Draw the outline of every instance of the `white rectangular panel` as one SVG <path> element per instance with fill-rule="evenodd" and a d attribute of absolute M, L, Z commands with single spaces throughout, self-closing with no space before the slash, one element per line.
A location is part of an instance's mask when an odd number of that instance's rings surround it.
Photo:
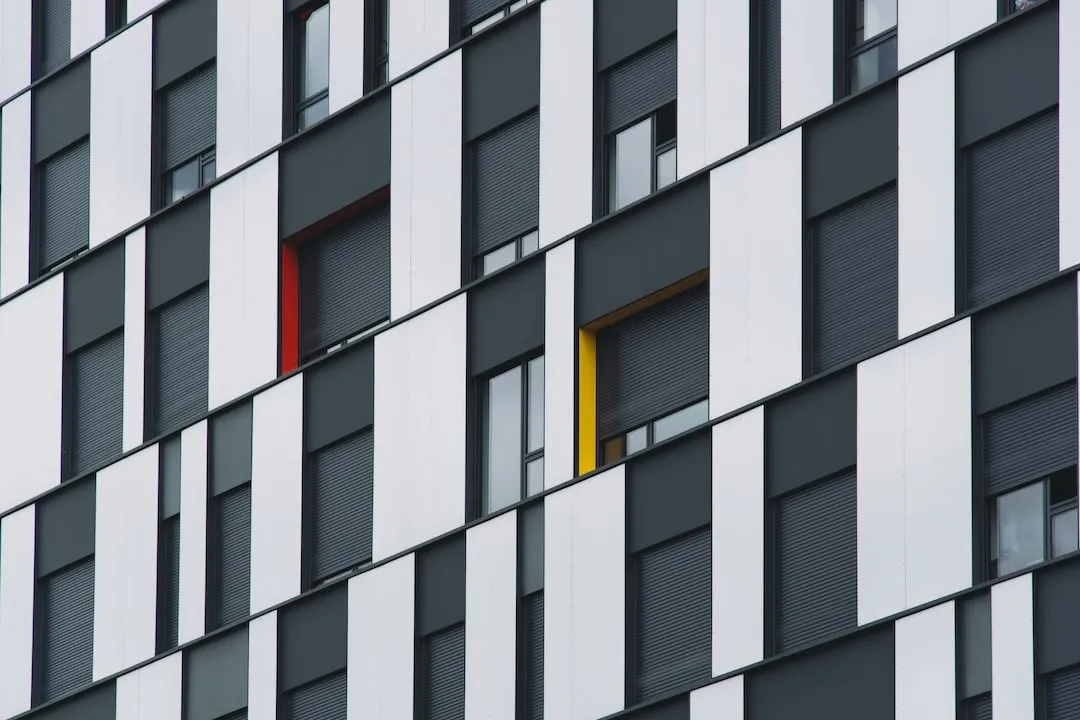
<path fill-rule="evenodd" d="M 31 118 L 31 92 L 26 92 L 2 107 L 2 147 L 0 151 L 0 186 L 4 189 L 0 195 L 0 297 L 8 295 L 26 285 L 29 279 L 30 238 Z"/>
<path fill-rule="evenodd" d="M 389 47 L 389 77 L 391 81 L 398 76 L 412 69 L 437 55 L 448 47 L 450 24 L 450 0 L 387 0 Z"/>
<path fill-rule="evenodd" d="M 802 129 L 796 129 L 712 171 L 710 178 L 711 213 L 710 228 L 710 414 L 713 419 L 802 380 L 802 256 L 803 234 L 802 205 Z"/>
<path fill-rule="evenodd" d="M 571 240 L 545 253 L 545 319 L 544 458 L 545 488 L 551 488 L 576 476 L 574 451 L 576 352 L 577 332 L 574 307 L 575 279 L 575 239 Z"/>
<path fill-rule="evenodd" d="M 33 668 L 33 638 L 35 591 L 35 538 L 36 508 L 31 505 L 3 518 L 0 522 L 0 717 L 7 718 L 30 709 Z"/>
<path fill-rule="evenodd" d="M 333 113 L 362 97 L 364 90 L 365 58 L 365 0 L 329 0 L 330 11 L 329 38 L 329 111 Z"/>
<path fill-rule="evenodd" d="M 1080 191 L 1080 43 L 1076 43 L 1080 35 L 1080 4 L 1072 1 L 1058 4 L 1059 26 L 1059 100 L 1058 104 L 1059 152 L 1059 262 L 1061 270 L 1080 263 L 1080 208 L 1073 200 Z"/>
<path fill-rule="evenodd" d="M 477 720 L 500 720 L 515 716 L 517 665 L 516 661 L 517 613 L 517 513 L 512 511 L 471 528 L 466 532 L 465 703 L 465 717 Z"/>
<path fill-rule="evenodd" d="M 744 675 L 738 675 L 690 692 L 690 720 L 744 720 L 745 716 L 744 701 Z"/>
<path fill-rule="evenodd" d="M 277 720 L 278 693 L 277 689 L 278 625 L 277 612 L 273 611 L 252 620 L 248 627 L 249 651 L 247 720 Z"/>
<path fill-rule="evenodd" d="M 123 451 L 127 452 L 139 446 L 144 440 L 145 337 L 146 329 L 146 232 L 145 226 L 137 229 L 125 238 L 125 288 L 123 399 Z"/>
<path fill-rule="evenodd" d="M 178 652 L 118 678 L 116 682 L 116 720 L 182 720 L 182 675 L 183 669 L 182 654 Z"/>
<path fill-rule="evenodd" d="M 0 0 L 0 101 L 10 97 L 30 84 L 31 72 L 32 4 L 26 0 Z"/>
<path fill-rule="evenodd" d="M 465 499 L 466 296 L 461 295 L 375 337 L 373 561 L 378 561 L 463 524 Z"/>
<path fill-rule="evenodd" d="M 1035 720 L 1033 583 L 1032 574 L 1028 573 L 991 587 L 991 659 L 994 720 Z"/>
<path fill-rule="evenodd" d="M 895 700 L 896 720 L 952 720 L 956 714 L 955 605 L 951 601 L 898 620 L 895 625 Z"/>
<path fill-rule="evenodd" d="M 919 61 L 997 21 L 997 0 L 942 0 L 930 3 L 921 3 L 916 0 L 897 0 L 897 62 L 900 69 Z"/>
<path fill-rule="evenodd" d="M 781 126 L 786 127 L 832 104 L 834 97 L 834 0 L 781 0 Z"/>
<path fill-rule="evenodd" d="M 70 14 L 70 56 L 74 58 L 105 38 L 106 0 L 72 0 Z"/>
<path fill-rule="evenodd" d="M 181 437 L 181 493 L 178 639 L 181 644 L 201 636 L 205 633 L 206 595 L 206 554 L 208 467 L 208 421 L 204 420 L 182 431 Z"/>
<path fill-rule="evenodd" d="M 574 720 L 593 720 L 624 708 L 625 694 L 625 465 L 618 466 L 545 498 L 545 579 L 544 704 L 546 717 Z"/>

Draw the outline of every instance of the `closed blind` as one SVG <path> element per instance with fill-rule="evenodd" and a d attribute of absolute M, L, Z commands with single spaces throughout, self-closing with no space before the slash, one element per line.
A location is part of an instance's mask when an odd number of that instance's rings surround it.
<path fill-rule="evenodd" d="M 42 584 L 42 610 L 43 614 L 42 639 L 41 702 L 48 702 L 91 684 L 93 676 L 94 574 L 94 558 L 88 557 L 43 579 Z"/>
<path fill-rule="evenodd" d="M 465 677 L 464 672 L 464 624 L 462 623 L 430 635 L 424 640 L 423 675 L 423 720 L 464 720 Z"/>
<path fill-rule="evenodd" d="M 373 431 L 368 429 L 360 433 L 314 453 L 312 459 L 313 491 L 313 580 L 319 581 L 371 560 L 372 547 L 373 475 Z"/>
<path fill-rule="evenodd" d="M 964 714 L 965 720 L 993 720 L 993 705 L 991 693 L 988 693 L 972 698 L 966 701 Z"/>
<path fill-rule="evenodd" d="M 215 498 L 215 515 L 217 534 L 214 561 L 215 598 L 214 609 L 215 629 L 246 618 L 249 612 L 250 585 L 251 485 L 246 483 Z"/>
<path fill-rule="evenodd" d="M 1080 666 L 1074 666 L 1048 675 L 1046 682 L 1046 694 L 1047 720 L 1080 720 Z"/>
<path fill-rule="evenodd" d="M 462 24 L 467 26 L 472 25 L 490 15 L 495 11 L 509 4 L 506 0 L 460 0 L 461 4 L 461 10 Z"/>
<path fill-rule="evenodd" d="M 180 516 L 174 516 L 162 522 L 163 561 L 162 565 L 164 574 L 162 586 L 163 625 L 161 636 L 162 647 L 158 651 L 162 652 L 178 646 L 180 551 Z"/>
<path fill-rule="evenodd" d="M 39 77 L 60 68 L 71 59 L 71 3 L 78 0 L 43 0 L 40 18 L 42 25 L 40 35 L 41 47 L 39 55 L 40 61 Z"/>
<path fill-rule="evenodd" d="M 533 111 L 498 130 L 476 141 L 473 145 L 473 253 L 478 254 L 486 252 L 537 227 L 539 220 L 538 198 L 539 194 L 539 112 Z"/>
<path fill-rule="evenodd" d="M 71 355 L 72 371 L 72 445 L 71 470 L 73 476 L 101 467 L 122 454 L 123 408 L 123 361 L 124 339 L 123 332 L 119 331 L 77 351 Z"/>
<path fill-rule="evenodd" d="M 542 590 L 528 596 L 525 601 L 526 618 L 525 647 L 525 720 L 544 720 L 544 594 Z"/>
<path fill-rule="evenodd" d="M 781 0 L 760 0 L 760 32 L 761 36 L 760 59 L 760 76 L 761 128 L 763 136 L 778 131 L 781 126 Z"/>
<path fill-rule="evenodd" d="M 176 430 L 189 424 L 208 410 L 209 310 L 209 288 L 204 285 L 161 307 L 157 312 L 156 325 L 154 429 L 155 436 Z"/>
<path fill-rule="evenodd" d="M 607 74 L 604 85 L 605 132 L 615 132 L 677 98 L 677 47 L 674 35 L 612 68 Z"/>
<path fill-rule="evenodd" d="M 347 720 L 347 671 L 341 671 L 319 679 L 289 692 L 286 698 L 286 720 Z"/>
<path fill-rule="evenodd" d="M 193 158 L 214 146 L 216 138 L 216 96 L 217 84 L 215 63 L 210 63 L 164 90 L 163 109 L 164 168 L 173 168 Z"/>
<path fill-rule="evenodd" d="M 40 181 L 39 272 L 43 272 L 88 246 L 89 240 L 89 177 L 90 147 L 88 138 L 75 143 L 39 165 Z"/>

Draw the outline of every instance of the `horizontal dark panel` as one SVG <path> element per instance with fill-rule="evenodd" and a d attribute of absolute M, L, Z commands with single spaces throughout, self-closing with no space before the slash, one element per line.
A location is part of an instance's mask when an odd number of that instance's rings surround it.
<path fill-rule="evenodd" d="M 670 700 L 641 709 L 626 716 L 623 720 L 690 720 L 690 711 L 689 692 Z"/>
<path fill-rule="evenodd" d="M 211 496 L 216 496 L 251 481 L 252 455 L 252 403 L 250 398 L 211 418 L 209 428 L 210 477 L 209 482 Z"/>
<path fill-rule="evenodd" d="M 470 376 L 481 375 L 498 366 L 544 345 L 545 333 L 545 262 L 538 255 L 519 267 L 482 284 L 468 294 L 469 350 Z"/>
<path fill-rule="evenodd" d="M 147 226 L 146 294 L 148 311 L 165 303 L 208 281 L 209 273 L 210 201 L 208 192 L 179 205 L 151 223 Z"/>
<path fill-rule="evenodd" d="M 153 63 L 154 89 L 158 90 L 217 56 L 217 0 L 183 0 L 165 5 L 153 18 L 154 38 Z"/>
<path fill-rule="evenodd" d="M 991 691 L 992 681 L 991 656 L 991 609 L 989 592 L 984 592 L 962 599 L 956 606 L 958 628 L 958 658 L 957 689 L 961 698 L 971 698 Z"/>
<path fill-rule="evenodd" d="M 90 133 L 90 56 L 88 55 L 31 91 L 33 119 L 32 126 L 33 162 L 38 163 Z"/>
<path fill-rule="evenodd" d="M 96 481 L 91 479 L 81 481 L 64 490 L 48 497 L 37 504 L 36 533 L 36 558 L 35 568 L 37 577 L 42 577 L 95 553 Z"/>
<path fill-rule="evenodd" d="M 628 552 L 636 552 L 660 543 L 710 523 L 712 516 L 712 442 L 710 432 L 704 431 L 659 451 L 647 454 L 639 459 L 630 461 L 627 468 L 628 518 Z"/>
<path fill-rule="evenodd" d="M 279 674 L 282 691 L 287 691 L 326 675 L 345 668 L 347 659 L 348 592 L 346 583 L 340 583 L 332 588 L 318 593 L 281 611 L 279 623 L 280 663 Z"/>
<path fill-rule="evenodd" d="M 161 516 L 164 520 L 180 513 L 181 481 L 182 464 L 181 459 L 181 444 L 180 435 L 177 434 L 159 443 L 160 460 Z"/>
<path fill-rule="evenodd" d="M 248 703 L 248 630 L 246 626 L 198 645 L 184 652 L 184 713 L 187 718 L 209 719 L 218 718 L 246 707 Z"/>
<path fill-rule="evenodd" d="M 337 355 L 319 364 L 305 373 L 304 383 L 305 425 L 305 446 L 308 452 L 316 450 L 372 424 L 374 412 L 374 362 L 372 342 L 368 341 L 339 351 Z"/>
<path fill-rule="evenodd" d="M 74 265 L 65 272 L 64 325 L 65 351 L 70 353 L 122 327 L 124 323 L 125 256 L 123 243 L 113 243 Z"/>
<path fill-rule="evenodd" d="M 520 511 L 519 548 L 518 554 L 520 566 L 519 576 L 520 582 L 520 594 L 524 596 L 544 588 L 544 544 L 545 540 L 544 505 L 542 501 L 530 505 Z"/>
<path fill-rule="evenodd" d="M 417 568 L 416 633 L 419 638 L 463 621 L 465 617 L 465 533 L 458 534 L 416 553 Z"/>
<path fill-rule="evenodd" d="M 475 41 L 466 46 L 463 59 L 464 140 L 468 142 L 537 106 L 540 98 L 540 11 L 538 6 L 528 8 L 484 33 Z"/>
<path fill-rule="evenodd" d="M 76 697 L 40 712 L 34 714 L 31 720 L 116 720 L 116 694 L 115 681 L 111 680 L 86 692 L 81 693 Z"/>
<path fill-rule="evenodd" d="M 1076 605 L 1080 592 L 1080 563 L 1073 561 L 1040 570 L 1035 575 L 1035 623 L 1036 673 L 1041 674 L 1049 673 L 1080 662 L 1080 623 L 1076 623 Z"/>
<path fill-rule="evenodd" d="M 676 31 L 677 27 L 677 0 L 596 0 L 596 70 L 600 72 Z"/>

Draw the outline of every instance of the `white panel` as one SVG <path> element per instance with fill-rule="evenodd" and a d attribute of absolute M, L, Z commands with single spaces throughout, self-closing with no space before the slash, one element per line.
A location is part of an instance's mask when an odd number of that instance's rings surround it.
<path fill-rule="evenodd" d="M 451 0 L 387 0 L 389 27 L 389 76 L 391 80 L 437 55 L 448 47 L 450 22 L 449 8 Z"/>
<path fill-rule="evenodd" d="M 35 567 L 35 506 L 31 505 L 3 518 L 0 522 L 0 717 L 8 718 L 31 708 Z"/>
<path fill-rule="evenodd" d="M 211 190 L 209 292 L 209 407 L 216 408 L 276 378 L 278 323 L 278 244 L 277 229 L 278 161 L 276 152 Z"/>
<path fill-rule="evenodd" d="M 545 581 L 544 704 L 546 717 L 574 720 L 592 720 L 624 708 L 625 664 L 625 465 L 621 465 L 557 492 L 545 499 Z"/>
<path fill-rule="evenodd" d="M 1059 23 L 1059 211 L 1059 262 L 1062 269 L 1080 263 L 1080 209 L 1073 200 L 1080 191 L 1080 43 L 1076 43 L 1080 35 L 1080 3 L 1066 2 L 1058 5 Z M 5 145 L 5 163 L 7 150 Z"/>
<path fill-rule="evenodd" d="M 500 720 L 514 717 L 516 700 L 517 572 L 517 513 L 512 511 L 467 530 L 466 534 L 465 701 L 465 716 L 471 720 Z"/>
<path fill-rule="evenodd" d="M 954 720 L 956 712 L 955 680 L 956 676 L 955 651 L 955 605 L 951 601 L 898 620 L 895 626 L 895 698 L 896 720 Z"/>
<path fill-rule="evenodd" d="M 997 22 L 997 3 L 993 0 L 941 0 L 931 3 L 921 3 L 917 0 L 899 0 L 897 4 L 897 53 L 898 67 L 903 68 L 925 58 L 983 28 Z"/>
<path fill-rule="evenodd" d="M 137 229 L 125 238 L 125 289 L 123 404 L 123 450 L 127 452 L 139 446 L 144 439 L 145 336 L 146 324 L 146 233 L 145 226 Z"/>
<path fill-rule="evenodd" d="M 903 338 L 953 316 L 955 308 L 955 67 L 954 54 L 950 53 L 899 78 L 899 168 L 898 172 L 899 280 L 899 337 Z"/>
<path fill-rule="evenodd" d="M 991 652 L 993 707 L 993 720 L 1034 720 L 1034 635 L 1032 575 L 1028 573 L 991 587 Z"/>
<path fill-rule="evenodd" d="M 457 52 L 392 87 L 391 183 L 395 190 L 391 195 L 391 318 L 399 318 L 455 290 L 460 286 L 461 248 L 461 188 L 462 158 L 461 53 Z"/>
<path fill-rule="evenodd" d="M 127 0 L 127 16 L 129 20 L 133 20 L 150 11 L 167 0 Z"/>
<path fill-rule="evenodd" d="M 182 694 L 182 673 L 183 665 L 181 653 L 174 653 L 164 658 L 118 678 L 116 682 L 116 720 L 181 720 Z"/>
<path fill-rule="evenodd" d="M 332 114 L 363 96 L 364 79 L 365 0 L 330 0 L 329 75 L 329 109 Z"/>
<path fill-rule="evenodd" d="M 5 510 L 37 496 L 60 483 L 63 358 L 63 275 L 48 280 L 0 307 L 0 346 L 19 350 L 0 354 L 0 406 L 5 409 L 0 415 L 0 509 Z"/>
<path fill-rule="evenodd" d="M 26 285 L 29 279 L 30 236 L 31 118 L 31 93 L 27 92 L 5 105 L 2 111 L 2 145 L 0 149 L 0 186 L 4 189 L 0 195 L 0 297 L 8 295 Z"/>
<path fill-rule="evenodd" d="M 802 129 L 797 129 L 711 172 L 710 268 L 710 413 L 713 419 L 802 380 Z"/>
<path fill-rule="evenodd" d="M 545 334 L 545 379 L 544 456 L 545 488 L 550 488 L 575 477 L 574 457 L 575 380 L 575 363 L 576 327 L 574 311 L 575 273 L 575 239 L 570 240 L 546 253 Z"/>
<path fill-rule="evenodd" d="M 277 720 L 277 659 L 278 655 L 277 640 L 278 619 L 275 611 L 251 620 L 248 627 L 249 646 L 248 691 L 248 701 L 247 716 L 248 720 Z"/>
<path fill-rule="evenodd" d="M 413 714 L 415 559 L 411 554 L 350 579 L 348 589 L 349 596 L 347 701 L 349 718 L 412 718 Z"/>
<path fill-rule="evenodd" d="M 582 71 L 593 66 L 593 3 L 578 0 L 544 0 L 541 6 L 539 146 L 541 159 L 539 181 L 539 243 L 542 248 L 592 222 L 593 176 L 593 71 Z"/>
<path fill-rule="evenodd" d="M 105 38 L 106 0 L 73 0 L 71 4 L 70 19 L 70 52 L 72 59 Z"/>
<path fill-rule="evenodd" d="M 284 9 L 281 0 L 231 0 L 217 3 L 217 136 L 216 145 L 217 175 L 221 176 L 281 141 L 283 34 Z"/>
<path fill-rule="evenodd" d="M 26 0 L 0 0 L 0 100 L 6 99 L 25 88 L 30 83 L 31 73 L 32 4 Z"/>
<path fill-rule="evenodd" d="M 781 0 L 781 125 L 786 127 L 832 104 L 834 93 L 833 81 L 834 71 L 834 0 Z"/>
<path fill-rule="evenodd" d="M 764 587 L 764 407 L 759 407 L 713 427 L 712 519 L 712 619 L 712 675 L 718 676 L 763 659 Z"/>
<path fill-rule="evenodd" d="M 303 374 L 298 374 L 256 396 L 253 401 L 252 440 L 251 570 L 250 603 L 251 613 L 256 613 L 293 597 L 301 591 L 302 482 L 303 466 Z"/>
<path fill-rule="evenodd" d="M 94 247 L 146 217 L 150 213 L 152 81 L 152 16 L 127 29 L 94 51 L 91 58 L 90 146 L 90 192 L 89 245 Z"/>
<path fill-rule="evenodd" d="M 464 523 L 465 485 L 466 295 L 461 295 L 375 337 L 373 561 L 378 561 L 459 526 Z"/>
<path fill-rule="evenodd" d="M 744 703 L 744 676 L 739 675 L 694 691 L 690 693 L 690 720 L 744 720 L 745 716 Z"/>
<path fill-rule="evenodd" d="M 182 431 L 181 437 L 181 494 L 178 640 L 180 644 L 202 636 L 205 631 L 206 558 L 207 475 L 207 439 L 208 422 L 204 420 Z"/>

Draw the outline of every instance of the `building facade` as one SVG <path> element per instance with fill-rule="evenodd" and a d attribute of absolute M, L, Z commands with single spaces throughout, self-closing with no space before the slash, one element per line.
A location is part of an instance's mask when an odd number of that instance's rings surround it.
<path fill-rule="evenodd" d="M 1080 719 L 1077 379 L 1080 155 L 1080 2 L 1059 0 L 0 0 L 0 649 L 0 720 L 495 720 Z"/>

